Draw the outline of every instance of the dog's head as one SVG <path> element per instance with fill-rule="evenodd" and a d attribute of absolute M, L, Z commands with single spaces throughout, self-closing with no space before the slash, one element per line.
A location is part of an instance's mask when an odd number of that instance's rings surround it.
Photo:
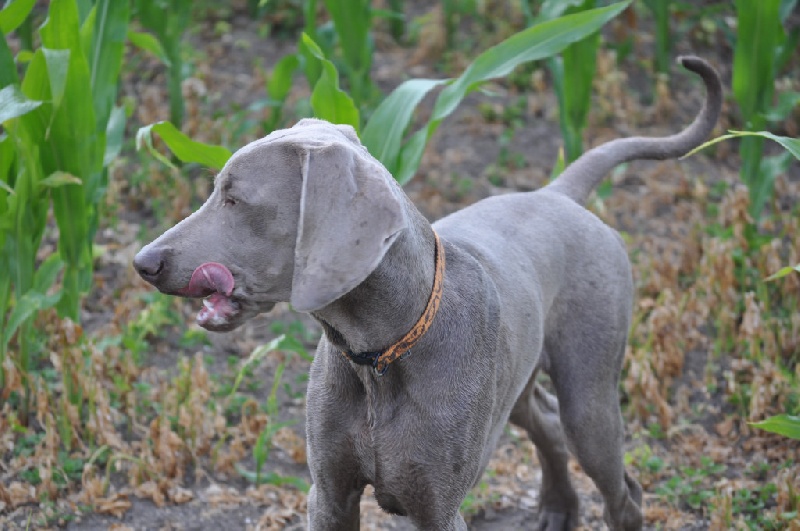
<path fill-rule="evenodd" d="M 298 311 L 313 311 L 328 305 L 361 283 L 378 265 L 406 223 L 400 189 L 384 167 L 369 155 L 350 126 L 335 126 L 319 120 L 303 120 L 292 128 L 275 132 L 236 151 L 217 177 L 212 194 L 200 209 L 139 251 L 133 262 L 138 274 L 166 294 L 206 299 L 197 319 L 201 326 L 214 331 L 232 330 L 256 314 L 270 310 L 276 302 L 289 301 Z"/>

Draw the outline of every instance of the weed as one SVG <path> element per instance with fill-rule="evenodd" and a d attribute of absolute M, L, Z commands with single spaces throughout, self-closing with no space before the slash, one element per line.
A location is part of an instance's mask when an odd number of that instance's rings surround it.
<path fill-rule="evenodd" d="M 657 488 L 656 492 L 674 506 L 679 506 L 684 503 L 694 510 L 700 510 L 715 494 L 713 486 L 709 484 L 710 477 L 719 475 L 726 469 L 725 465 L 715 463 L 703 455 L 700 459 L 702 468 L 681 467 L 681 475 L 674 476 L 665 483 Z"/>

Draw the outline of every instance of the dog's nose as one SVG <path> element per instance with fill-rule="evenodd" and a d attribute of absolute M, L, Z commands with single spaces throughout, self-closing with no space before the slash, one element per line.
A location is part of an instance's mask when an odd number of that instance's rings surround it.
<path fill-rule="evenodd" d="M 148 246 L 141 250 L 134 258 L 133 263 L 136 270 L 142 278 L 152 283 L 156 282 L 160 274 L 164 271 L 165 259 L 165 254 L 162 248 L 152 248 Z"/>

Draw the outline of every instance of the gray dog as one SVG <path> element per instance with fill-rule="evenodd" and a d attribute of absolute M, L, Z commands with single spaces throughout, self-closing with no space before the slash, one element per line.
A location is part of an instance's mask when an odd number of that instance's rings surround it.
<path fill-rule="evenodd" d="M 631 317 L 634 288 L 625 246 L 617 233 L 584 208 L 588 196 L 614 166 L 633 159 L 674 159 L 701 143 L 715 127 L 723 93 L 716 71 L 700 58 L 685 57 L 680 62 L 703 79 L 708 94 L 702 111 L 687 129 L 671 137 L 618 139 L 590 150 L 542 190 L 486 198 L 431 225 L 413 205 L 386 169 L 363 148 L 352 128 L 307 119 L 238 150 L 217 177 L 213 194 L 199 210 L 138 252 L 133 263 L 142 277 L 166 294 L 206 298 L 197 322 L 208 330 L 229 331 L 280 301 L 290 301 L 296 310 L 311 313 L 324 329 L 310 373 L 307 401 L 308 456 L 313 483 L 308 500 L 310 529 L 358 530 L 359 501 L 366 484 L 374 485 L 377 501 L 388 512 L 408 516 L 420 530 L 467 529 L 458 509 L 471 487 L 477 483 L 508 420 L 524 428 L 536 446 L 543 472 L 537 529 L 571 529 L 579 524 L 578 498 L 568 475 L 568 447 L 604 496 L 606 522 L 611 529 L 641 529 L 641 486 L 623 470 L 623 427 L 618 398 L 618 383 Z M 535 382 L 540 369 L 550 375 L 558 400 Z"/>

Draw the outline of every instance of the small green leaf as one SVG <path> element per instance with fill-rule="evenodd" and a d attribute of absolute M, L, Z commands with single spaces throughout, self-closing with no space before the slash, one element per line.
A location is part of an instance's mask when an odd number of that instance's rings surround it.
<path fill-rule="evenodd" d="M 0 90 L 0 123 L 4 123 L 9 120 L 26 114 L 39 107 L 43 102 L 28 99 L 16 85 L 8 85 Z"/>
<path fill-rule="evenodd" d="M 184 163 L 198 163 L 217 170 L 221 169 L 232 155 L 230 151 L 222 146 L 217 146 L 193 141 L 169 122 L 163 121 L 140 128 L 136 135 L 136 142 L 137 150 L 141 149 L 144 145 L 153 156 L 166 165 L 174 167 L 169 160 L 155 149 L 152 143 L 152 132 L 157 133 L 176 157 Z"/>
<path fill-rule="evenodd" d="M 323 119 L 336 124 L 348 124 L 352 126 L 358 131 L 360 127 L 360 117 L 359 112 L 352 98 L 339 88 L 338 73 L 334 64 L 326 59 L 320 47 L 307 34 L 303 32 L 302 42 L 310 52 L 322 64 L 322 72 L 313 89 L 310 101 L 316 117 Z"/>
<path fill-rule="evenodd" d="M 149 33 L 129 30 L 127 35 L 130 42 L 141 49 L 152 54 L 168 67 L 171 67 L 171 62 L 161 43 L 156 37 Z"/>
<path fill-rule="evenodd" d="M 782 268 L 775 273 L 771 275 L 764 280 L 769 281 L 778 279 L 786 276 L 794 272 L 800 273 L 800 264 L 793 266 L 787 266 Z"/>
<path fill-rule="evenodd" d="M 279 101 L 283 101 L 287 96 L 292 86 L 292 77 L 300 62 L 297 54 L 291 54 L 283 57 L 274 67 L 267 83 L 267 92 L 270 98 Z"/>
<path fill-rule="evenodd" d="M 7 319 L 3 332 L 3 336 L 6 340 L 10 339 L 22 323 L 32 316 L 37 311 L 42 309 L 45 300 L 42 294 L 33 291 L 29 291 L 22 296 L 16 303 Z"/>
<path fill-rule="evenodd" d="M 10 0 L 0 12 L 0 31 L 7 34 L 15 30 L 25 21 L 35 4 L 36 0 Z"/>
<path fill-rule="evenodd" d="M 34 274 L 33 289 L 37 292 L 42 293 L 46 293 L 55 282 L 57 276 L 64 267 L 64 263 L 60 256 L 56 253 L 51 255 L 41 263 Z"/>
<path fill-rule="evenodd" d="M 750 423 L 750 425 L 769 432 L 785 436 L 793 439 L 800 440 L 800 416 L 795 416 L 784 414 L 770 417 L 760 422 Z"/>
<path fill-rule="evenodd" d="M 57 171 L 42 180 L 38 183 L 41 186 L 49 188 L 56 188 L 67 185 L 78 185 L 82 184 L 81 179 L 69 173 L 61 171 Z"/>

